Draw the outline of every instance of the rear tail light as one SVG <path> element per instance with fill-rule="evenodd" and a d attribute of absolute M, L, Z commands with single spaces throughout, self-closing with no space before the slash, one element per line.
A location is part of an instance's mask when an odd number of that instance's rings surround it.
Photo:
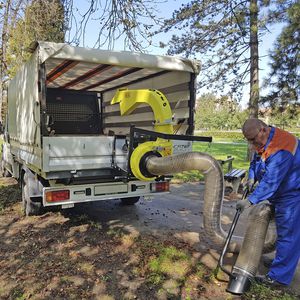
<path fill-rule="evenodd" d="M 56 191 L 47 191 L 46 194 L 46 201 L 49 202 L 57 202 L 66 200 L 70 199 L 70 191 L 68 190 L 60 190 Z"/>
<path fill-rule="evenodd" d="M 165 192 L 169 191 L 169 182 L 157 182 L 152 184 L 152 191 L 155 192 Z"/>

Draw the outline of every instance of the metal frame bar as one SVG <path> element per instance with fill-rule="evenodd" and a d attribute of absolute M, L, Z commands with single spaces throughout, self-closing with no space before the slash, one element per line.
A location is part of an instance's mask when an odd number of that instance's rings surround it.
<path fill-rule="evenodd" d="M 42 136 L 48 136 L 49 134 L 48 129 L 47 131 L 46 118 L 47 114 L 46 109 L 46 70 L 45 63 L 39 65 L 38 84 L 38 94 L 40 106 L 41 120 L 40 124 L 41 128 L 40 127 L 41 133 L 41 145 L 42 143 Z"/>
<path fill-rule="evenodd" d="M 54 81 L 79 63 L 78 61 L 68 60 L 66 60 L 64 61 L 49 72 L 46 77 L 46 84 L 50 84 L 49 83 Z"/>
<path fill-rule="evenodd" d="M 165 74 L 171 72 L 171 71 L 166 70 L 164 71 L 163 71 L 146 76 L 142 78 L 136 79 L 135 80 L 120 84 L 120 85 L 115 86 L 111 88 L 106 89 L 100 92 L 104 93 L 107 92 L 114 90 L 116 90 L 123 87 L 126 87 L 133 84 L 149 79 Z"/>
<path fill-rule="evenodd" d="M 62 88 L 68 88 L 72 86 L 74 86 L 89 79 L 94 76 L 101 74 L 101 73 L 110 69 L 113 67 L 112 65 L 102 64 L 88 71 L 82 75 L 70 81 L 61 87 Z"/>
<path fill-rule="evenodd" d="M 152 137 L 161 138 L 168 140 L 182 140 L 191 141 L 208 142 L 212 142 L 212 137 L 196 136 L 186 135 L 166 134 L 158 132 L 146 130 L 141 128 L 136 128 L 135 126 L 131 126 L 130 133 L 130 138 L 133 139 L 134 137 L 134 133 L 140 133 L 138 134 L 148 135 Z"/>
<path fill-rule="evenodd" d="M 142 68 L 140 68 L 136 67 L 138 68 L 132 68 L 123 70 L 117 73 L 110 77 L 95 83 L 83 88 L 79 89 L 80 90 L 89 90 L 106 83 L 108 83 L 110 82 L 126 76 L 136 72 L 142 70 Z"/>
<path fill-rule="evenodd" d="M 194 125 L 194 110 L 196 99 L 196 75 L 192 73 L 191 75 L 190 88 L 190 99 L 189 112 L 188 127 L 187 134 L 192 135 L 194 131 L 195 126 Z"/>

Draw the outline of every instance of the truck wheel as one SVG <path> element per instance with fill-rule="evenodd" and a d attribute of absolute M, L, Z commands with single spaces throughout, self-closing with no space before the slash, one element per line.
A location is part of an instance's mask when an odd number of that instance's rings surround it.
<path fill-rule="evenodd" d="M 121 198 L 121 200 L 122 204 L 127 205 L 133 205 L 139 201 L 140 197 L 130 197 L 126 198 Z"/>
<path fill-rule="evenodd" d="M 41 197 L 29 197 L 28 187 L 26 183 L 26 174 L 25 174 L 22 180 L 21 193 L 22 191 L 22 200 L 23 212 L 25 216 L 29 216 L 40 215 L 42 211 L 42 206 Z"/>

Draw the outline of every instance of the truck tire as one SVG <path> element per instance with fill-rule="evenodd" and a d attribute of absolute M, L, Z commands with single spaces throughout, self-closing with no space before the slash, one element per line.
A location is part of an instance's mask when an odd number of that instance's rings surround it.
<path fill-rule="evenodd" d="M 42 208 L 43 208 L 42 204 L 42 200 L 41 197 L 29 197 L 28 187 L 26 183 L 26 175 L 25 173 L 22 179 L 21 189 L 22 195 L 22 200 L 23 212 L 25 216 L 29 216 L 40 215 L 42 212 Z"/>
<path fill-rule="evenodd" d="M 121 198 L 121 200 L 122 204 L 127 205 L 133 205 L 139 201 L 140 197 L 130 197 L 126 198 Z"/>

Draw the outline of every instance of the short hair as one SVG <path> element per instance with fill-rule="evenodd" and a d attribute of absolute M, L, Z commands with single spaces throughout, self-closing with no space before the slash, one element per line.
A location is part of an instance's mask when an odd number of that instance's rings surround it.
<path fill-rule="evenodd" d="M 259 129 L 263 128 L 267 128 L 269 126 L 266 123 L 261 120 L 257 118 L 248 118 L 243 125 L 242 130 L 243 133 L 255 128 Z"/>

